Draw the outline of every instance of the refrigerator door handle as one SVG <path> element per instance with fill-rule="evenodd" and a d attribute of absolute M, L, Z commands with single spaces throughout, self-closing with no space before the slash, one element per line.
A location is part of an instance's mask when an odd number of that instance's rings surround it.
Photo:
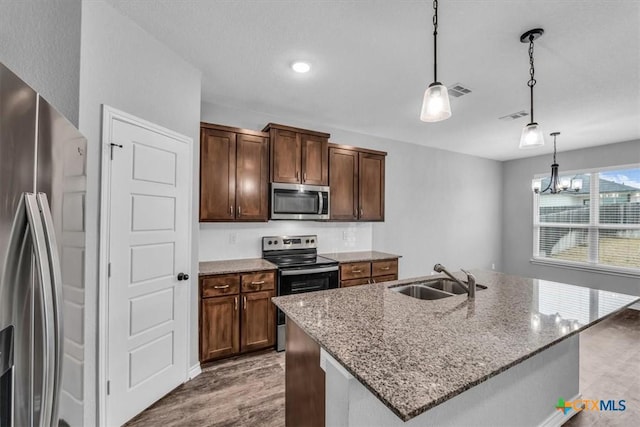
<path fill-rule="evenodd" d="M 53 339 L 55 348 L 54 357 L 54 380 L 52 410 L 52 421 L 51 425 L 58 426 L 58 418 L 59 398 L 62 380 L 63 338 L 63 304 L 62 281 L 61 267 L 53 220 L 46 193 L 37 193 L 37 200 L 43 223 L 52 282 L 51 284 L 53 311 Z"/>
<path fill-rule="evenodd" d="M 25 193 L 24 197 L 28 222 L 32 241 L 37 274 L 39 279 L 34 282 L 40 284 L 40 289 L 33 290 L 41 296 L 44 312 L 42 317 L 44 334 L 43 341 L 43 366 L 42 396 L 39 426 L 52 426 L 55 379 L 55 358 L 54 325 L 55 321 L 52 290 L 52 277 L 46 243 L 46 238 L 36 195 L 32 193 Z"/>

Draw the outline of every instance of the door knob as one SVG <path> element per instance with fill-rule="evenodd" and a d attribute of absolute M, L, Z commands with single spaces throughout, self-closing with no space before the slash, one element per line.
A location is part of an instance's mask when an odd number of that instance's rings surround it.
<path fill-rule="evenodd" d="M 177 276 L 177 280 L 180 281 L 187 280 L 189 279 L 189 275 L 181 272 Z"/>

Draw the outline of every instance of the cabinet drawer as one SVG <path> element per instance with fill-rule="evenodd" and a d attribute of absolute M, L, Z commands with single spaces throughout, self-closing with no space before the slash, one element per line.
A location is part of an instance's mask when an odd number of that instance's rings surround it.
<path fill-rule="evenodd" d="M 267 290 L 271 290 L 275 289 L 275 272 L 270 271 L 268 272 L 260 272 L 245 274 L 241 274 L 241 286 L 242 292 L 250 292 Z"/>
<path fill-rule="evenodd" d="M 357 263 L 349 263 L 340 265 L 340 276 L 341 280 L 347 280 L 359 278 L 369 278 L 371 275 L 371 262 L 359 262 Z"/>
<path fill-rule="evenodd" d="M 238 274 L 230 274 L 228 275 L 222 275 L 207 277 L 201 279 L 202 297 L 222 296 L 225 295 L 238 294 L 239 290 L 240 278 Z"/>
<path fill-rule="evenodd" d="M 387 275 L 385 276 L 381 276 L 373 277 L 372 280 L 373 283 L 380 283 L 384 282 L 397 280 L 397 275 Z"/>
<path fill-rule="evenodd" d="M 372 262 L 372 271 L 371 276 L 375 277 L 382 276 L 397 275 L 398 271 L 398 259 L 390 260 L 378 261 Z"/>
<path fill-rule="evenodd" d="M 341 282 L 340 286 L 343 287 L 348 287 L 353 286 L 364 285 L 369 284 L 371 279 L 369 278 L 361 278 L 359 279 L 345 280 Z"/>

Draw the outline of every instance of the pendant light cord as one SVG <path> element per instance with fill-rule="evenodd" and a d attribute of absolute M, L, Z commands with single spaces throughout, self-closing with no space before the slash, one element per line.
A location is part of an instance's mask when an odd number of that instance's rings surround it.
<path fill-rule="evenodd" d="M 434 14 L 433 19 L 434 33 L 433 31 L 434 39 L 434 82 L 438 82 L 437 75 L 437 46 L 436 39 L 437 41 L 438 18 L 437 14 L 438 8 L 438 4 L 437 0 L 434 0 L 433 3 Z"/>
<path fill-rule="evenodd" d="M 530 88 L 530 101 L 531 123 L 535 122 L 534 117 L 534 103 L 533 105 L 534 88 L 536 81 L 534 77 L 535 72 L 534 63 L 534 36 L 532 33 L 529 37 L 529 50 L 530 68 L 529 73 L 530 71 L 530 79 L 527 84 Z"/>
<path fill-rule="evenodd" d="M 556 136 L 558 135 L 553 135 L 554 137 L 554 149 L 553 160 L 553 164 L 554 164 L 558 163 L 556 161 Z"/>

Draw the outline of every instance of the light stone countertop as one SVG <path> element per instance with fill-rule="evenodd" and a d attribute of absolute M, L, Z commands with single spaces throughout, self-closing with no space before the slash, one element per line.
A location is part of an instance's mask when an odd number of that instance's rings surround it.
<path fill-rule="evenodd" d="M 398 255 L 374 251 L 359 251 L 357 252 L 348 252 L 332 253 L 318 254 L 321 256 L 343 263 L 373 261 L 386 260 L 399 258 L 402 256 Z"/>
<path fill-rule="evenodd" d="M 278 269 L 276 265 L 261 258 L 254 259 L 243 259 L 231 260 L 215 261 L 199 262 L 199 275 L 201 276 L 205 275 L 224 274 L 238 273 L 254 271 L 258 271 L 273 270 Z"/>
<path fill-rule="evenodd" d="M 487 285 L 487 289 L 477 290 L 475 301 L 468 301 L 466 294 L 435 300 L 420 300 L 391 291 L 389 287 L 443 277 L 439 275 L 273 298 L 274 303 L 294 322 L 332 356 L 400 418 L 406 421 L 488 379 L 638 301 L 638 297 L 548 281 L 511 276 L 496 272 L 474 271 L 479 284 Z"/>

